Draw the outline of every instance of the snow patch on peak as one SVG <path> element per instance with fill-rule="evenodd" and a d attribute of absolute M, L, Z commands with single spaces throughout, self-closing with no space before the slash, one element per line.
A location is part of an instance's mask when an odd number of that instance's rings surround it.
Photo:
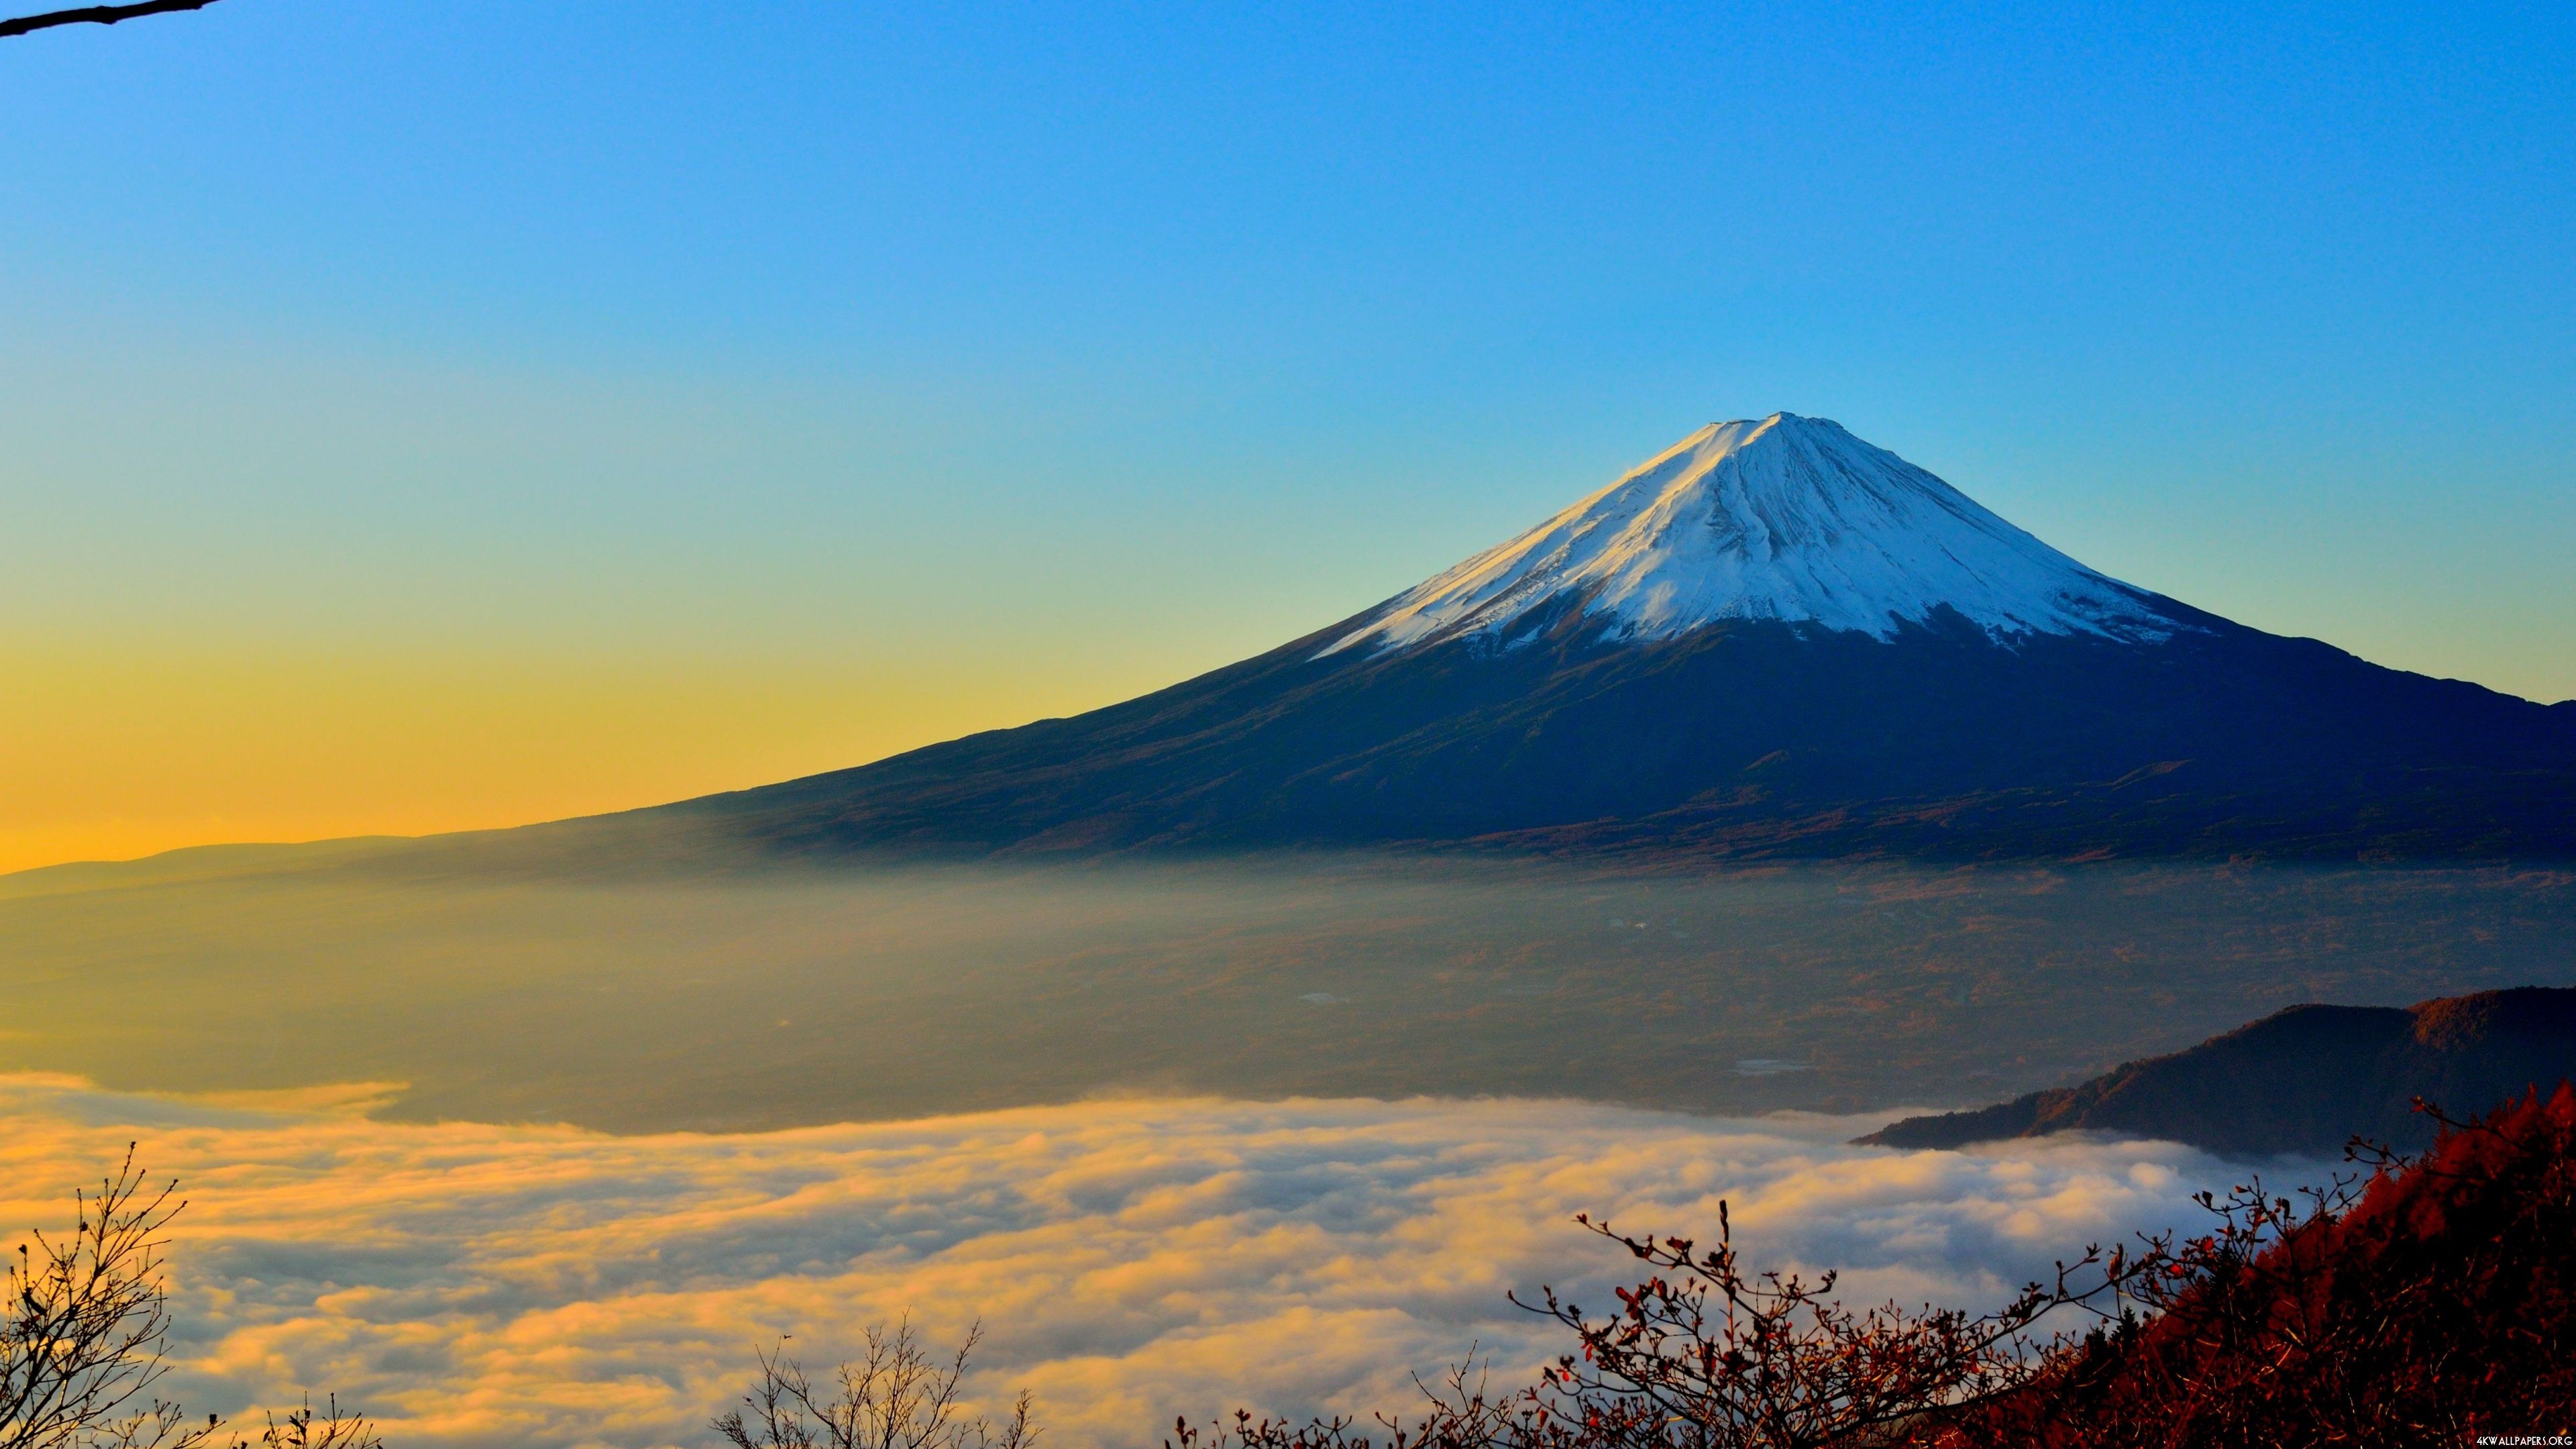
<path fill-rule="evenodd" d="M 2134 641 L 2161 639 L 2190 626 L 2164 615 L 2145 592 L 2093 571 L 1990 512 L 1934 475 L 1855 437 L 1832 421 L 1776 413 L 1766 418 L 1710 424 L 1521 537 L 1477 555 L 1388 602 L 1367 624 L 1327 646 L 1317 657 L 1363 647 L 1376 654 L 1471 635 L 1506 645 L 1515 622 L 1562 600 L 1601 620 L 1611 640 L 1662 639 L 1728 619 L 1778 620 L 1890 638 L 1946 606 L 2001 640 L 2032 634 L 2087 634 Z"/>

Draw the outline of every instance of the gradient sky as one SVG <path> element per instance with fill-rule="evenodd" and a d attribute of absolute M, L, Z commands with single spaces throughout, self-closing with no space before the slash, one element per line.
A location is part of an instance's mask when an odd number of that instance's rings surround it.
<path fill-rule="evenodd" d="M 2576 16 L 2568 7 L 1800 7 L 1147 7 L 226 0 L 204 12 L 0 42 L 0 868 L 198 843 L 509 824 L 762 782 L 1122 697 L 1246 655 L 1345 615 L 1533 522 L 1703 422 L 1785 409 L 1840 419 L 2096 567 L 2266 629 L 2324 637 L 2375 660 L 2554 700 L 2576 690 Z"/>

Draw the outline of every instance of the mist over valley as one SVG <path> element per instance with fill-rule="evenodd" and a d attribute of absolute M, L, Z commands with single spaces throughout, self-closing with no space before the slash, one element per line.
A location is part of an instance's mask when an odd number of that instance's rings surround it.
<path fill-rule="evenodd" d="M 2181 863 L 1931 867 L 1894 863 L 1652 871 L 1565 862 L 1318 853 L 1205 861 L 558 876 L 481 875 L 347 846 L 20 875 L 0 903 L 0 952 L 27 1029 L 0 1039 L 0 1068 L 76 1072 L 118 1089 L 191 1092 L 288 1089 L 356 1081 L 402 1083 L 379 1110 L 406 1120 L 560 1121 L 617 1131 L 762 1128 L 1061 1102 L 1101 1094 L 1561 1096 L 1713 1113 L 1969 1105 L 2076 1080 L 2128 1058 L 2172 1050 L 2298 1001 L 2388 1006 L 2497 985 L 2576 984 L 2576 876 L 2544 868 L 2231 867 Z"/>

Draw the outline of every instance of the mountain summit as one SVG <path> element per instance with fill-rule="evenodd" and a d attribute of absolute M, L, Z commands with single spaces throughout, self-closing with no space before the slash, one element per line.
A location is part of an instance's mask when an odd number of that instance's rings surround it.
<path fill-rule="evenodd" d="M 2144 592 L 2092 571 L 1994 514 L 1932 474 L 1853 436 L 1834 422 L 1775 412 L 1767 418 L 1710 424 L 1520 537 L 1472 558 L 1395 599 L 1364 627 L 1333 641 L 1323 655 L 1355 648 L 1377 653 L 1465 638 L 1508 646 L 1555 602 L 1569 602 L 1610 640 L 1669 639 L 1730 618 L 1804 623 L 1886 639 L 1946 608 L 1995 636 L 2079 633 L 2134 640 L 2166 638 L 2177 626 Z"/>
<path fill-rule="evenodd" d="M 2179 855 L 2369 859 L 2576 855 L 2576 704 L 2546 707 L 2473 686 L 2379 668 L 2320 642 L 2267 635 L 2092 571 L 1993 514 L 1941 480 L 1829 422 L 1784 414 L 1705 427 L 1536 528 L 1372 608 L 1265 654 L 1119 705 L 929 747 L 859 768 L 601 821 L 537 827 L 530 839 L 573 843 L 643 827 L 787 857 L 1023 856 L 1366 845 L 1724 857 L 1899 855 L 1980 859 Z"/>

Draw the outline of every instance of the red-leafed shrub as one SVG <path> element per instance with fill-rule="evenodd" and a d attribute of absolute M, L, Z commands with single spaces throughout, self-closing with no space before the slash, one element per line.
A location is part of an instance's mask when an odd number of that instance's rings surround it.
<path fill-rule="evenodd" d="M 2448 1124 L 2433 1150 L 2410 1165 L 2376 1176 L 2352 1205 L 2297 1216 L 2290 1202 L 2245 1193 L 2223 1204 L 2220 1231 L 2178 1246 L 2137 1289 L 2150 1313 L 2059 1350 L 2039 1381 L 1961 1416 L 1934 1437 L 1943 1446 L 2166 1446 L 2471 1444 L 2481 1435 L 2562 1435 L 2576 1429 L 2576 1093 L 2564 1086 L 2546 1102 L 2533 1095 L 2474 1124 Z"/>
<path fill-rule="evenodd" d="M 1391 1449 L 2020 1449 L 2259 1449 L 2315 1445 L 2474 1445 L 2482 1435 L 2544 1441 L 2576 1431 L 2576 1092 L 2563 1086 L 2466 1124 L 2445 1121 L 2434 1148 L 2413 1162 L 2365 1151 L 2372 1176 L 2305 1193 L 2305 1207 L 2251 1183 L 2224 1199 L 2203 1195 L 2218 1223 L 2199 1239 L 2152 1238 L 2132 1252 L 2088 1252 L 1999 1312 L 1977 1319 L 1940 1309 L 1847 1311 L 1830 1298 L 1831 1277 L 1816 1283 L 1745 1269 L 1723 1232 L 1714 1250 L 1679 1239 L 1613 1237 L 1647 1264 L 1653 1276 L 1619 1294 L 1620 1312 L 1596 1321 L 1549 1295 L 1538 1307 L 1572 1331 L 1578 1347 L 1532 1387 L 1497 1395 L 1457 1370 L 1413 1416 L 1296 1425 L 1244 1416 L 1200 1430 L 1176 1425 L 1173 1449 L 1368 1449 L 1373 1434 Z M 2042 1320 L 2064 1312 L 2098 1315 L 2091 1332 L 2041 1337 Z"/>

